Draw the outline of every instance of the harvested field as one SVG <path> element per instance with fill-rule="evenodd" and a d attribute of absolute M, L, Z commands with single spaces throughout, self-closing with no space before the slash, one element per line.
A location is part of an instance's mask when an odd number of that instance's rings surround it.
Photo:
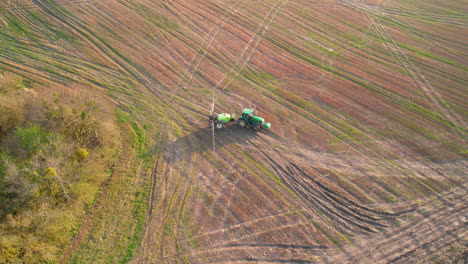
<path fill-rule="evenodd" d="M 344 0 L 290 1 L 195 0 L 159 1 L 105 0 L 101 1 L 20 0 L 0 2 L 0 69 L 14 72 L 40 83 L 81 84 L 105 91 L 117 108 L 117 118 L 128 141 L 118 164 L 90 212 L 57 259 L 61 263 L 434 263 L 442 262 L 463 263 L 467 261 L 467 120 L 468 106 L 467 79 L 468 9 L 463 1 Z M 270 130 L 257 133 L 234 126 L 215 131 L 214 138 L 207 120 L 213 101 L 216 113 L 226 112 L 240 114 L 243 108 L 251 108 L 273 125 Z"/>

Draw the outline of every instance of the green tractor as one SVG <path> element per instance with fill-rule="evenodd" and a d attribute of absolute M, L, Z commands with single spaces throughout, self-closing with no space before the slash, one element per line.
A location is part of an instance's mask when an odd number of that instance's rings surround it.
<path fill-rule="evenodd" d="M 260 117 L 256 116 L 253 115 L 254 110 L 247 108 L 245 108 L 242 112 L 242 113 L 237 122 L 238 126 L 244 128 L 250 127 L 256 132 L 263 128 L 268 130 L 271 126 L 271 124 L 269 123 L 265 123 L 264 119 Z"/>

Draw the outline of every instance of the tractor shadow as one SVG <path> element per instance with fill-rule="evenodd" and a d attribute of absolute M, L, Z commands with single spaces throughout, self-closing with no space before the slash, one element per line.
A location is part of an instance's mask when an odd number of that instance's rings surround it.
<path fill-rule="evenodd" d="M 203 153 L 209 151 L 213 151 L 213 136 L 211 128 L 205 127 L 207 128 L 201 128 L 187 135 L 172 142 L 170 142 L 163 146 L 160 150 L 163 156 L 167 162 L 176 162 L 182 160 L 191 158 L 194 153 Z M 236 126 L 231 126 L 220 129 L 215 129 L 215 147 L 216 151 L 232 144 L 242 144 L 258 135 L 252 129 L 240 128 Z"/>

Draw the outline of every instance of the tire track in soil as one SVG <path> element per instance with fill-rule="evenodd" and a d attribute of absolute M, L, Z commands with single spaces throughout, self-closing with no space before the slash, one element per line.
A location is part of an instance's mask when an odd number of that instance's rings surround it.
<path fill-rule="evenodd" d="M 157 185 L 158 176 L 160 173 L 160 167 L 161 157 L 158 157 L 153 168 L 153 169 L 151 177 L 151 188 L 148 203 L 148 210 L 147 214 L 145 218 L 145 226 L 143 227 L 143 231 L 141 237 L 141 243 L 143 243 L 150 244 L 151 242 L 150 235 L 151 237 L 150 230 L 148 227 L 148 224 L 154 216 L 153 217 L 153 213 L 154 209 L 152 205 L 153 201 L 155 201 L 156 197 L 155 191 L 157 187 L 156 183 Z M 148 251 L 148 247 L 141 247 L 140 251 L 142 256 L 147 256 L 149 255 Z"/>
<path fill-rule="evenodd" d="M 196 52 L 195 56 L 191 60 L 187 69 L 182 75 L 177 85 L 178 86 L 182 85 L 183 82 L 186 82 L 188 86 L 191 84 L 194 74 L 198 69 L 198 68 L 205 58 L 206 54 L 216 40 L 218 35 L 224 28 L 224 27 L 236 12 L 236 8 L 241 5 L 242 1 L 239 0 L 217 21 L 215 26 L 209 31 L 208 35 L 204 39 L 200 47 Z"/>
<path fill-rule="evenodd" d="M 161 54 L 156 53 L 154 49 L 154 43 L 136 33 L 130 28 L 123 24 L 114 16 L 104 11 L 104 8 L 101 8 L 93 3 L 93 9 L 88 9 L 82 12 L 91 13 L 100 17 L 105 18 L 107 23 L 115 22 L 114 28 L 122 30 L 121 36 L 122 34 L 131 40 L 125 41 L 125 45 L 134 45 L 134 49 L 138 48 L 153 60 L 149 65 L 154 66 L 155 62 L 158 66 L 163 66 L 165 70 L 171 73 L 175 76 L 179 75 L 177 68 L 177 62 L 184 56 L 180 54 L 173 54 L 169 52 L 163 55 L 166 57 L 161 56 Z M 164 90 L 158 89 L 159 94 L 156 96 L 169 100 L 170 96 L 167 92 L 169 86 L 153 78 L 152 82 L 156 82 L 156 86 L 163 88 Z M 158 34 L 159 36 L 159 41 L 158 45 L 163 45 L 167 43 L 167 46 L 171 45 L 171 41 L 165 32 L 160 31 Z M 156 95 L 156 91 L 154 89 L 155 84 L 152 87 L 147 89 L 152 93 Z M 121 26 L 125 27 L 125 31 L 119 27 Z M 143 49 L 137 45 L 144 45 Z M 175 94 L 175 91 L 171 91 L 172 94 Z M 125 5 L 125 7 L 130 8 L 129 6 Z M 184 44 L 189 45 L 185 41 Z"/>
<path fill-rule="evenodd" d="M 119 79 L 124 79 L 124 77 L 118 75 L 119 73 L 102 65 L 93 64 L 89 62 L 69 55 L 65 55 L 64 53 L 59 51 L 60 45 L 58 44 L 52 45 L 47 42 L 40 42 L 23 39 L 16 39 L 14 43 L 8 43 L 8 46 L 13 46 L 26 52 L 33 50 L 38 54 L 48 57 L 53 57 L 55 62 L 60 62 L 60 63 L 71 67 L 75 70 L 81 70 L 79 75 L 87 80 L 96 84 L 96 80 L 92 80 L 92 78 L 82 76 L 91 75 L 93 74 L 88 72 L 91 68 L 94 71 L 99 71 L 100 78 L 103 75 L 110 75 L 106 80 Z M 29 12 L 24 12 L 23 6 L 18 6 L 18 3 L 16 6 L 9 9 L 12 14 L 23 23 L 24 23 L 36 33 L 35 37 L 40 38 L 47 32 L 43 32 L 43 28 L 39 27 L 37 22 L 44 23 L 37 18 L 34 18 L 36 21 L 29 17 L 33 13 Z M 65 6 L 73 4 L 84 4 L 93 3 L 90 1 L 74 1 L 76 2 L 63 3 L 60 5 Z M 41 10 L 38 6 L 30 4 L 29 9 Z M 47 63 L 52 66 L 57 66 L 43 59 L 42 63 Z M 38 70 L 40 67 L 29 66 Z"/>
<path fill-rule="evenodd" d="M 166 90 L 156 90 L 152 88 L 146 88 L 151 92 L 163 101 L 178 105 L 183 108 L 187 108 L 187 104 L 188 105 L 196 105 L 199 109 L 203 109 L 205 106 L 195 102 L 189 102 L 186 98 L 176 94 L 177 90 L 181 87 L 178 86 L 172 86 L 158 82 L 156 85 L 165 89 Z M 159 65 L 163 65 L 170 71 L 176 75 L 179 75 L 174 67 L 175 63 L 171 65 L 168 58 L 163 59 L 159 59 L 159 54 L 158 57 Z M 102 11 L 97 5 L 93 10 L 88 10 L 85 12 L 93 12 L 100 15 L 102 17 L 108 17 L 112 20 L 116 21 L 120 25 L 121 23 L 113 16 L 107 13 Z M 139 40 L 133 44 L 145 44 L 145 50 L 150 51 L 154 49 L 151 43 L 147 40 L 136 35 L 135 38 Z M 161 39 L 165 39 L 169 46 L 171 41 L 167 35 L 163 33 L 160 33 Z M 174 62 L 178 61 L 178 58 L 174 57 L 176 55 L 170 54 L 164 54 L 167 56 Z M 195 112 L 195 114 L 202 115 L 201 112 L 191 108 L 188 108 L 191 112 Z M 131 31 L 124 35 L 130 35 L 135 34 Z M 176 87 L 176 90 L 167 90 L 172 87 Z M 168 34 L 173 37 L 176 36 L 172 33 Z M 179 60 L 182 56 L 179 53 Z M 187 42 L 183 42 L 183 44 L 188 44 Z M 176 37 L 178 41 L 181 39 Z M 160 93 L 156 95 L 156 91 Z M 129 8 L 128 6 L 125 7 Z"/>
<path fill-rule="evenodd" d="M 57 77 L 61 77 L 62 83 L 72 80 L 76 82 L 80 82 L 80 80 L 75 78 L 80 78 L 92 84 L 101 88 L 110 88 L 103 83 L 111 84 L 110 85 L 115 87 L 120 85 L 123 86 L 127 85 L 125 76 L 118 72 L 104 66 L 97 66 L 88 61 L 83 60 L 65 55 L 56 51 L 45 50 L 27 43 L 16 44 L 7 42 L 9 47 L 13 47 L 22 51 L 29 52 L 34 51 L 34 55 L 40 55 L 45 59 L 42 60 L 38 58 L 32 58 L 18 51 L 9 50 L 10 55 L 15 53 L 17 61 L 20 56 L 27 56 L 28 59 L 35 60 L 34 63 L 23 62 L 20 66 L 25 68 L 28 67 L 41 73 L 45 67 L 49 66 L 68 74 L 68 76 L 61 74 Z M 58 65 L 64 65 L 73 69 L 73 72 L 66 69 L 58 68 Z M 47 58 L 53 58 L 53 61 L 52 61 Z M 13 58 L 9 60 L 13 63 Z M 95 77 L 99 75 L 99 80 Z"/>
<path fill-rule="evenodd" d="M 0 55 L 0 58 L 2 58 L 5 60 L 0 60 L 0 64 L 4 66 L 7 69 L 18 72 L 25 73 L 30 76 L 37 81 L 39 80 L 44 81 L 50 82 L 62 85 L 66 85 L 74 82 L 78 80 L 71 78 L 64 75 L 60 75 L 42 74 L 42 69 L 36 65 L 29 65 L 25 62 L 17 63 L 19 57 L 10 58 Z M 102 84 L 91 78 L 83 78 L 87 81 L 93 86 L 98 88 L 102 88 L 111 90 L 121 95 L 128 95 L 123 91 L 114 89 Z M 128 107 L 128 102 L 120 101 L 116 101 L 108 95 L 104 96 L 116 104 L 124 107 Z M 117 84 L 113 84 L 114 86 L 118 86 Z M 124 87 L 127 84 L 123 84 Z"/>
<path fill-rule="evenodd" d="M 195 54 L 200 50 L 195 48 L 201 46 L 196 41 L 176 30 L 170 30 L 166 28 L 162 27 L 162 30 L 171 36 L 175 38 L 175 41 L 179 41 L 185 45 L 187 49 L 193 49 Z M 177 18 L 182 20 L 188 23 L 192 23 L 192 20 L 184 20 L 180 17 L 187 15 L 177 15 L 178 11 L 176 7 L 171 9 L 168 5 L 173 6 L 169 1 L 167 4 L 164 4 L 164 8 L 167 10 Z M 148 14 L 143 11 L 141 6 L 134 6 L 136 12 L 140 15 L 151 21 L 152 19 Z M 185 57 L 179 54 L 179 59 L 174 59 L 175 64 L 181 64 L 176 61 L 185 61 Z M 129 1 L 125 1 L 129 4 L 121 3 L 131 10 L 133 3 Z M 210 58 L 216 61 L 221 64 L 224 64 L 216 58 Z M 202 31 L 204 30 L 194 24 L 194 27 Z M 176 73 L 177 76 L 183 75 L 184 72 L 181 71 L 180 73 Z M 168 45 L 172 45 L 171 41 L 168 39 Z M 171 91 L 173 94 L 179 89 Z M 148 8 L 150 8 L 151 2 L 148 3 Z M 177 88 L 181 88 L 177 85 L 173 86 Z M 177 81 L 174 82 L 177 83 Z"/>
<path fill-rule="evenodd" d="M 234 244 L 238 244 L 240 240 L 247 241 L 251 243 L 257 241 L 264 241 L 263 235 L 273 236 L 275 234 L 279 235 L 284 234 L 302 232 L 300 227 L 306 225 L 303 213 L 299 211 L 288 211 L 259 218 L 252 219 L 245 221 L 219 229 L 206 232 L 199 234 L 195 234 L 191 239 L 201 248 L 187 251 L 186 256 L 193 260 L 198 260 L 205 263 L 209 260 L 214 260 L 225 259 L 221 256 L 229 256 L 236 255 L 240 257 L 257 256 L 259 252 L 254 248 L 250 249 L 249 245 L 245 247 L 248 252 L 244 250 L 239 251 L 232 248 L 224 248 L 223 244 L 227 243 Z M 258 197 L 254 200 L 260 200 L 265 199 L 270 203 L 272 197 L 259 198 L 258 194 L 250 192 L 254 190 L 261 196 L 262 190 L 257 188 L 257 186 L 252 186 L 252 190 L 234 190 L 235 192 L 244 191 L 248 192 L 248 197 Z M 292 248 L 281 250 L 279 246 L 273 246 L 269 249 L 264 249 L 268 251 L 272 250 L 278 252 L 275 254 L 286 255 L 294 250 Z M 220 202 L 226 205 L 222 207 L 229 207 L 229 193 L 226 193 L 224 197 Z M 220 160 L 237 160 L 241 157 L 233 156 L 225 156 L 221 155 Z M 272 204 L 266 207 L 271 208 L 273 212 L 281 210 L 281 206 Z M 201 245 L 196 241 L 217 241 L 206 246 Z M 249 182 L 249 177 L 243 176 L 242 172 L 239 176 L 243 177 Z M 296 240 L 290 242 L 294 242 L 300 243 L 304 241 Z M 287 223 L 287 225 L 278 225 L 278 223 Z M 222 152 L 225 152 L 223 148 L 216 153 Z M 248 210 L 263 210 L 261 208 Z M 245 231 L 254 229 L 255 232 Z M 312 227 L 307 227 L 307 229 L 315 229 Z M 265 240 L 265 244 L 271 240 Z M 231 209 L 226 208 L 228 212 Z M 288 229 L 292 229 L 290 233 Z M 217 247 L 213 248 L 214 244 Z M 228 253 L 234 251 L 232 254 Z M 248 256 L 243 255 L 248 254 Z"/>
<path fill-rule="evenodd" d="M 151 86 L 149 85 L 155 82 L 152 77 L 145 75 L 140 72 L 131 64 L 125 61 L 120 54 L 116 53 L 109 45 L 101 40 L 90 30 L 79 21 L 51 5 L 41 3 L 40 1 L 34 1 L 35 4 L 42 10 L 55 18 L 71 29 L 75 33 L 80 36 L 118 67 L 122 71 L 133 77 L 138 82 L 142 84 L 145 88 Z M 183 187 L 176 183 L 174 187 L 172 182 L 166 181 L 165 185 L 167 194 L 162 200 L 163 206 L 166 205 L 168 206 L 162 210 L 164 218 L 158 225 L 162 223 L 168 224 L 168 220 L 172 210 L 179 210 L 178 216 L 182 215 L 181 211 L 184 209 L 184 205 L 177 202 L 186 199 L 186 195 L 188 190 L 187 183 Z M 176 173 L 172 174 L 173 168 L 168 166 L 169 174 L 166 171 L 167 178 L 178 178 L 172 175 L 179 175 Z M 177 194 L 180 189 L 185 189 L 182 192 L 185 198 L 183 199 L 177 199 Z M 163 247 L 158 250 L 158 255 L 164 255 L 166 250 Z M 177 244 L 177 240 L 173 240 L 176 244 L 169 245 L 174 249 L 180 248 Z M 160 238 L 157 242 L 162 241 L 161 238 L 164 233 L 164 231 L 159 230 Z M 179 221 L 181 219 L 176 219 L 177 226 L 180 226 Z M 155 90 L 147 89 L 154 94 Z M 161 225 L 163 230 L 167 225 Z M 148 232 L 145 226 L 144 231 Z M 173 209 L 178 207 L 180 209 Z M 178 231 L 176 230 L 176 236 Z"/>
<path fill-rule="evenodd" d="M 294 211 L 286 210 L 275 203 L 268 205 L 274 213 L 270 215 L 260 217 L 252 219 L 241 221 L 234 224 L 230 223 L 226 226 L 222 228 L 208 231 L 201 233 L 195 234 L 192 239 L 210 241 L 223 234 L 237 234 L 237 232 L 259 226 L 262 231 L 273 230 L 277 226 L 270 226 L 270 223 L 289 222 L 296 218 L 301 217 L 301 212 L 297 210 Z M 234 194 L 237 193 L 236 196 L 241 195 L 238 193 L 243 193 L 245 197 L 254 197 L 255 200 L 270 201 L 268 196 L 267 196 L 252 183 L 250 181 L 249 177 L 239 174 L 235 183 L 238 183 L 242 181 L 242 185 L 247 185 L 249 189 L 248 194 L 243 188 L 238 190 L 237 184 L 232 186 L 232 190 L 228 191 L 224 191 L 228 197 L 223 196 L 227 203 L 226 207 L 228 208 Z M 211 206 L 210 211 L 214 211 L 214 207 L 216 203 L 216 199 Z M 253 200 L 249 199 L 249 202 L 253 205 L 257 204 Z M 259 207 L 250 210 L 263 210 Z M 229 214 L 238 220 L 232 213 Z M 225 243 L 225 241 L 219 241 L 219 243 Z M 226 202 L 220 201 L 219 202 L 224 204 Z"/>
<path fill-rule="evenodd" d="M 184 262 L 186 255 L 183 251 L 185 247 L 181 239 L 184 226 L 181 222 L 186 212 L 188 200 L 192 192 L 193 185 L 192 180 L 194 173 L 200 170 L 198 166 L 199 157 L 193 156 L 189 154 L 179 153 L 178 149 L 188 149 L 199 148 L 198 142 L 194 141 L 189 137 L 173 146 L 163 145 L 164 151 L 158 162 L 154 172 L 150 198 L 148 202 L 149 211 L 143 229 L 143 234 L 141 242 L 138 248 L 138 255 L 134 256 L 130 263 L 148 263 L 151 261 L 164 261 L 164 263 L 179 263 Z"/>
<path fill-rule="evenodd" d="M 406 168 L 399 163 L 388 159 L 382 154 L 376 150 L 365 144 L 361 144 L 359 140 L 351 136 L 353 140 L 344 138 L 340 142 L 369 159 L 375 163 L 375 166 L 379 165 L 383 168 L 395 170 L 403 175 L 411 177 L 429 191 L 433 191 L 433 188 L 414 174 L 414 172 Z M 319 115 L 313 113 L 301 108 L 297 108 L 293 108 L 296 113 L 309 120 L 329 133 L 339 138 L 343 134 L 347 134 L 345 129 L 330 121 L 321 119 Z M 283 104 L 288 104 L 290 102 L 281 98 L 268 97 L 276 102 L 280 102 Z M 366 134 L 372 138 L 364 141 L 377 140 L 377 135 L 372 135 Z M 421 174 L 423 178 L 427 178 L 427 175 Z M 302 146 L 296 145 L 299 150 Z"/>
<path fill-rule="evenodd" d="M 157 90 L 150 88 L 161 84 L 151 76 L 140 71 L 131 63 L 126 61 L 124 57 L 112 48 L 109 44 L 98 38 L 94 32 L 78 20 L 49 3 L 43 3 L 38 0 L 32 0 L 39 8 L 59 21 L 73 32 L 74 32 L 84 40 L 89 43 L 92 47 L 103 55 L 111 62 L 122 72 L 133 78 L 136 83 L 141 85 L 148 91 L 159 99 L 160 104 L 166 105 L 165 101 L 170 101 L 180 105 L 181 103 L 174 99 L 166 92 L 160 89 Z M 97 6 L 90 5 L 95 8 Z"/>
<path fill-rule="evenodd" d="M 243 238 L 241 237 L 239 238 L 238 236 L 236 239 L 233 240 L 235 241 Z M 223 232 L 226 230 L 219 230 L 219 232 Z M 267 230 L 266 230 L 267 232 L 269 231 Z M 251 233 L 250 235 L 252 235 Z M 381 212 L 380 211 L 380 213 L 381 213 Z"/>
<path fill-rule="evenodd" d="M 351 0 L 352 4 L 338 0 L 340 2 L 347 6 L 357 6 L 366 16 L 373 25 L 376 32 L 384 42 L 386 46 L 393 55 L 400 63 L 400 64 L 415 84 L 425 96 L 429 103 L 431 103 L 432 107 L 440 113 L 446 121 L 463 130 L 455 129 L 455 132 L 463 139 L 465 139 L 466 129 L 465 123 L 462 118 L 457 115 L 454 111 L 445 106 L 446 104 L 442 97 L 434 88 L 414 64 L 405 52 L 400 48 L 398 44 L 385 28 L 380 21 L 381 17 L 374 9 L 369 7 L 361 0 Z M 384 0 L 383 9 L 389 0 Z"/>
<path fill-rule="evenodd" d="M 199 45 L 198 43 L 186 36 L 182 34 L 176 30 L 172 31 L 162 27 L 162 30 L 175 39 L 175 41 L 179 41 L 185 45 L 189 49 L 193 49 L 196 51 L 194 47 L 198 47 Z M 181 104 L 178 100 L 187 100 L 183 97 L 181 95 L 177 95 L 176 92 L 182 87 L 186 88 L 186 86 L 178 85 L 180 86 L 174 85 L 169 85 L 159 84 L 165 88 L 171 88 L 175 87 L 177 89 L 173 89 L 169 92 L 173 95 L 169 95 L 167 92 L 165 99 L 172 100 L 174 96 L 178 98 L 177 99 L 172 101 L 177 104 Z M 229 70 L 230 66 L 216 57 L 211 56 L 210 60 L 216 61 L 216 67 L 220 68 L 224 66 L 224 70 Z M 151 21 L 151 17 L 143 11 L 142 12 L 141 7 L 136 7 L 135 11 L 140 15 L 146 18 Z M 171 41 L 167 36 L 163 36 L 167 39 L 168 46 L 172 46 Z M 121 2 L 125 6 L 130 9 L 132 4 L 131 2 L 128 4 Z M 172 11 L 171 12 L 174 16 L 178 17 L 179 16 Z M 174 58 L 174 63 L 178 60 Z M 186 59 L 181 57 L 183 61 Z M 180 106 L 185 107 L 184 104 Z M 166 65 L 166 62 L 162 63 Z M 176 75 L 180 75 L 178 72 Z M 190 87 L 194 87 L 191 84 Z"/>
<path fill-rule="evenodd" d="M 314 212 L 319 212 L 327 223 L 333 222 L 340 233 L 344 233 L 349 235 L 358 234 L 375 233 L 379 230 L 389 226 L 380 222 L 386 222 L 392 218 L 398 216 L 390 213 L 373 210 L 341 197 L 316 181 L 296 165 L 283 159 L 284 165 L 280 164 L 263 151 L 259 151 L 274 169 L 276 173 L 289 189 L 293 190 L 298 196 L 307 201 L 307 205 Z"/>
<path fill-rule="evenodd" d="M 286 216 L 298 213 L 297 212 L 291 211 L 287 211 L 287 212 L 271 215 L 259 218 L 253 219 L 239 223 L 220 229 L 214 230 L 200 234 L 195 235 L 194 238 L 204 237 L 212 235 L 216 235 L 216 234 L 228 232 L 235 229 L 239 229 L 244 227 L 244 226 L 257 224 L 266 221 L 273 219 L 276 219 L 285 216 Z"/>
<path fill-rule="evenodd" d="M 214 66 L 222 70 L 229 71 L 226 75 L 216 86 L 215 88 L 219 88 L 222 82 L 226 80 L 234 72 L 233 68 L 239 67 L 239 64 L 245 65 L 241 67 L 243 69 L 248 61 L 252 57 L 255 52 L 257 46 L 260 44 L 262 37 L 268 30 L 269 25 L 272 23 L 280 8 L 282 8 L 277 6 L 282 2 L 288 2 L 283 0 L 279 0 L 270 11 L 264 18 L 261 23 L 260 27 L 258 27 L 252 39 L 248 43 L 241 56 L 236 62 L 235 66 L 230 66 L 228 63 L 224 62 L 219 58 L 211 55 L 208 49 L 214 45 L 216 38 L 219 34 L 224 28 L 228 21 L 228 20 L 225 21 L 222 28 L 216 32 L 216 34 L 209 43 L 207 48 L 202 52 L 203 56 L 200 57 L 198 65 L 191 73 L 192 77 L 189 82 L 193 81 L 193 76 L 201 63 L 210 55 L 210 60 L 216 61 L 218 63 Z M 241 1 L 237 1 L 232 9 L 228 11 L 232 17 L 236 12 L 235 8 L 241 5 Z M 246 52 L 252 48 L 252 43 L 258 39 L 259 39 L 256 43 L 253 51 L 247 59 L 245 58 Z M 181 79 L 176 86 L 176 90 L 172 92 L 174 93 L 184 86 L 180 83 L 184 80 Z M 265 27 L 265 23 L 270 16 L 276 9 L 276 11 L 270 21 L 269 21 Z M 199 3 L 209 8 L 210 8 L 207 4 Z M 199 54 L 201 49 L 196 51 L 196 54 Z M 172 10 L 170 11 L 175 14 L 176 11 Z M 262 34 L 258 33 L 263 30 Z M 236 53 L 231 55 L 236 56 Z M 244 58 L 245 61 L 241 63 Z M 235 79 L 234 76 L 231 81 Z M 204 43 L 207 41 L 204 39 Z M 221 66 L 225 68 L 221 69 Z"/>
<path fill-rule="evenodd" d="M 216 88 L 220 88 L 221 90 L 225 90 L 235 79 L 244 69 L 248 63 L 255 53 L 262 40 L 264 35 L 268 32 L 270 26 L 274 21 L 283 6 L 287 4 L 288 0 L 281 0 L 276 2 L 273 7 L 267 14 L 263 19 L 261 23 L 243 51 L 240 56 L 236 63 L 225 76 L 216 86 Z M 231 79 L 225 84 L 223 84 L 229 77 Z M 250 54 L 247 55 L 248 51 Z"/>
<path fill-rule="evenodd" d="M 254 31 L 254 29 L 257 33 L 254 38 L 258 36 L 258 32 L 262 29 L 261 27 L 256 29 L 252 27 L 247 23 L 240 23 L 240 21 L 236 24 L 232 24 L 233 27 L 241 27 L 244 29 L 238 29 L 244 31 L 249 30 Z M 222 66 L 227 66 L 225 70 L 227 70 L 232 75 L 233 70 L 233 66 L 228 66 L 227 64 L 222 62 L 216 57 L 211 56 L 209 59 L 218 63 L 214 66 L 220 68 L 220 64 L 224 65 Z M 333 68 L 333 58 L 328 54 L 321 57 L 321 64 L 324 65 L 326 64 Z M 237 67 L 239 67 L 239 63 L 244 65 L 239 68 L 244 69 L 245 65 L 251 58 L 255 52 L 256 48 L 253 52 L 249 57 L 245 63 L 236 62 Z M 323 73 L 319 80 L 313 80 L 316 82 L 322 82 L 322 84 L 329 80 L 322 80 L 325 74 Z M 225 30 L 235 35 L 235 32 L 233 32 L 228 29 Z M 260 24 L 265 24 L 266 17 L 261 21 L 264 21 Z M 266 32 L 263 32 L 261 37 L 265 37 Z M 325 57 L 328 57 L 328 63 L 323 62 L 326 60 Z M 201 3 L 208 8 L 211 7 L 206 4 Z M 268 25 L 263 27 L 268 27 L 272 24 L 268 22 Z M 279 6 L 281 7 L 277 7 L 277 11 L 283 7 Z M 277 16 L 279 13 L 275 12 L 274 16 Z M 223 80 L 224 80 L 230 76 L 226 76 Z M 231 82 L 237 77 L 235 77 L 229 82 Z M 220 87 L 219 81 L 217 87 Z M 246 49 L 250 49 L 249 45 Z M 290 13 L 285 15 L 291 15 Z M 272 18 L 272 22 L 273 20 L 276 18 Z M 235 53 L 230 55 L 236 55 Z M 262 41 L 260 37 L 260 41 Z M 240 73 L 242 70 L 238 72 Z M 240 74 L 235 75 L 237 76 Z M 268 31 L 268 29 L 265 30 Z M 283 5 L 284 6 L 285 2 Z M 259 45 L 254 45 L 257 46 Z M 311 80 L 306 80 L 309 81 Z"/>
<path fill-rule="evenodd" d="M 255 238 L 272 232 L 272 235 L 279 231 L 287 233 L 289 228 L 291 231 L 303 228 L 309 228 L 308 223 L 302 222 L 298 222 L 285 225 L 281 225 L 276 227 L 254 232 L 250 232 L 244 235 L 222 241 L 222 242 L 209 247 L 204 248 L 190 252 L 186 256 L 190 257 L 193 259 L 208 259 L 211 255 L 213 259 L 219 259 L 219 255 L 222 254 L 228 256 L 238 255 L 240 257 L 247 254 L 251 256 L 259 255 L 259 250 L 264 251 L 269 251 L 273 250 L 277 252 L 278 255 L 287 255 L 292 252 L 296 253 L 301 252 L 302 255 L 309 256 L 312 254 L 322 254 L 330 247 L 317 245 L 305 245 L 298 241 L 298 244 L 271 244 L 260 241 L 260 243 L 252 243 Z M 238 254 L 240 250 L 243 254 Z"/>
<path fill-rule="evenodd" d="M 293 162 L 288 161 L 286 157 L 276 150 L 270 147 L 271 152 L 267 153 L 257 146 L 259 152 L 273 169 L 276 175 L 293 191 L 308 202 L 309 207 L 314 212 L 318 213 L 326 223 L 333 223 L 339 232 L 348 234 L 352 237 L 358 234 L 369 234 L 388 229 L 393 221 L 408 214 L 415 209 L 404 209 L 397 212 L 389 212 L 370 208 L 362 205 L 352 200 L 346 198 L 331 190 L 315 179 Z M 261 139 L 266 142 L 261 146 L 269 146 L 265 139 Z M 371 168 L 377 166 L 376 164 L 370 164 Z M 272 140 L 271 137 L 267 142 L 271 144 Z M 353 230 L 353 232 L 348 232 L 348 230 Z M 277 155 L 270 155 L 274 153 Z"/>
<path fill-rule="evenodd" d="M 468 232 L 466 228 L 468 212 L 468 200 L 466 184 L 460 187 L 456 187 L 451 191 L 444 195 L 445 199 L 438 199 L 432 200 L 418 207 L 407 220 L 400 227 L 392 228 L 379 235 L 358 242 L 354 245 L 345 247 L 343 252 L 335 253 L 330 253 L 330 257 L 326 263 L 348 262 L 371 263 L 425 263 L 436 252 L 446 248 L 456 242 L 465 243 L 468 237 Z"/>
<path fill-rule="evenodd" d="M 463 27 L 467 27 L 468 25 L 466 16 L 453 14 L 443 14 L 424 12 L 418 12 L 411 10 L 402 8 L 398 8 L 386 8 L 385 13 L 397 16 L 412 18 L 427 21 L 433 23 L 433 22 L 442 23 Z"/>
<path fill-rule="evenodd" d="M 32 0 L 33 3 L 44 12 L 59 21 L 66 27 L 79 36 L 89 44 L 97 51 L 101 54 L 117 67 L 118 69 L 132 77 L 138 82 L 142 84 L 145 88 L 149 90 L 154 94 L 154 91 L 152 91 L 148 88 L 157 83 L 153 78 L 140 72 L 135 66 L 128 62 L 107 43 L 102 40 L 91 30 L 85 25 L 77 19 L 71 16 L 49 2 L 46 2 L 38 0 Z"/>
<path fill-rule="evenodd" d="M 2 7 L 4 8 L 0 9 L 0 13 L 4 11 L 12 11 L 10 10 L 18 11 L 22 11 L 26 10 L 35 9 L 37 8 L 37 6 L 33 4 L 24 4 L 20 5 L 17 3 L 14 4 L 14 6 L 11 0 L 10 0 L 8 4 L 8 7 Z M 84 4 L 89 3 L 94 1 L 90 0 L 84 0 L 82 1 L 70 1 L 63 3 L 61 3 L 61 6 L 68 6 L 73 5 Z M 95 1 L 97 0 L 93 0 Z"/>
<path fill-rule="evenodd" d="M 382 166 L 389 166 L 399 171 L 404 175 L 408 175 L 420 182 L 424 186 L 430 190 L 432 188 L 425 182 L 423 182 L 418 179 L 409 171 L 403 167 L 399 164 L 388 160 L 383 156 L 379 153 L 373 149 L 362 144 L 356 144 L 356 142 L 348 140 L 345 140 L 344 143 L 359 152 L 366 154 L 370 154 L 376 156 L 372 159 L 378 164 L 382 164 Z M 332 132 L 334 130 L 339 131 L 339 133 L 343 132 L 346 134 L 342 128 L 336 126 L 332 123 L 328 122 L 324 122 L 321 120 L 316 123 L 320 126 L 325 129 L 338 137 L 340 135 Z M 372 137 L 363 141 L 367 141 L 365 142 L 372 141 L 377 141 L 377 138 Z M 375 23 L 372 19 L 371 25 L 378 22 L 377 19 Z M 368 31 L 370 31 L 371 27 L 370 25 Z M 369 158 L 373 158 L 371 156 L 367 155 Z M 371 136 L 368 133 L 367 136 Z M 365 148 L 364 152 L 362 149 Z"/>

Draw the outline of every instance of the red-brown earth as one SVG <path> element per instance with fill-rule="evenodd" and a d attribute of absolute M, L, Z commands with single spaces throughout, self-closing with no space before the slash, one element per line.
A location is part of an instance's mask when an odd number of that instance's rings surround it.
<path fill-rule="evenodd" d="M 462 1 L 345 0 L 289 1 L 121 0 L 85 1 L 19 0 L 0 2 L 0 67 L 42 83 L 83 84 L 104 90 L 126 117 L 120 119 L 136 140 L 124 149 L 115 177 L 109 180 L 95 206 L 58 259 L 64 263 L 410 263 L 446 262 L 467 262 L 467 126 L 467 5 Z M 215 131 L 214 140 L 207 119 L 214 99 L 216 113 L 235 112 L 238 116 L 243 108 L 250 107 L 272 124 L 271 130 L 257 133 L 234 126 Z M 134 159 L 126 158 L 127 151 L 133 153 Z"/>

